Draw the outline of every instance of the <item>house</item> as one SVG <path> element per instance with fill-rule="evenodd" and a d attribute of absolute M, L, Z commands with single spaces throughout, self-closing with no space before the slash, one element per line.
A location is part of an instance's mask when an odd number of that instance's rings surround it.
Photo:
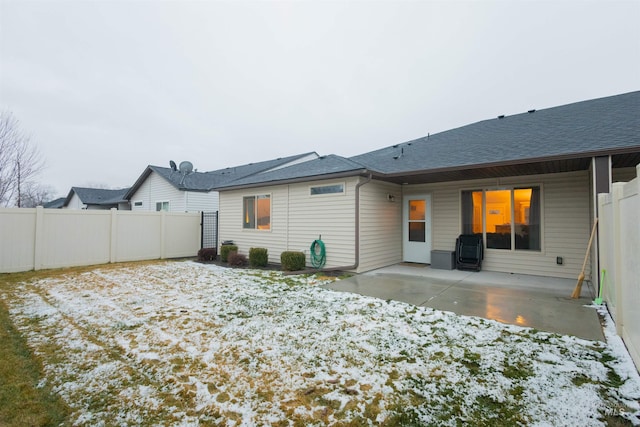
<path fill-rule="evenodd" d="M 402 262 L 430 264 L 433 256 L 454 251 L 456 238 L 461 234 L 473 233 L 482 237 L 484 244 L 483 270 L 576 279 L 581 270 L 592 226 L 597 215 L 596 193 L 609 192 L 612 182 L 632 179 L 640 159 L 640 91 L 513 115 L 494 118 L 348 158 L 330 155 L 278 170 L 234 180 L 220 186 L 220 240 L 234 240 L 241 252 L 247 253 L 251 247 L 267 247 L 271 262 L 278 262 L 281 251 L 289 250 L 305 251 L 308 262 L 311 243 L 320 236 L 326 247 L 326 267 L 361 272 Z M 594 249 L 593 270 L 597 271 Z"/>
<path fill-rule="evenodd" d="M 317 153 L 311 152 L 292 156 L 254 163 L 207 172 L 199 172 L 195 170 L 190 162 L 182 162 L 179 169 L 172 161 L 169 168 L 150 165 L 146 168 L 134 184 L 124 196 L 130 203 L 132 210 L 187 212 L 201 211 L 210 212 L 218 210 L 218 193 L 213 188 L 228 181 L 279 169 L 291 165 L 317 158 Z"/>
<path fill-rule="evenodd" d="M 76 209 L 99 210 L 107 210 L 114 208 L 121 210 L 129 210 L 129 206 L 128 202 L 124 197 L 130 188 L 116 189 L 105 189 L 77 187 L 72 187 L 62 205 L 62 209 Z"/>
<path fill-rule="evenodd" d="M 61 197 L 45 203 L 43 204 L 43 208 L 48 209 L 61 209 L 64 205 L 64 203 L 66 199 L 66 197 Z"/>

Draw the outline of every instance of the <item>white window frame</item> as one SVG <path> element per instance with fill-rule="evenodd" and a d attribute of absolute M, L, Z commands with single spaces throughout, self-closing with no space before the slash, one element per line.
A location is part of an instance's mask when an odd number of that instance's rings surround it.
<path fill-rule="evenodd" d="M 156 212 L 159 212 L 163 211 L 168 212 L 170 211 L 170 201 L 166 200 L 162 200 L 160 201 L 156 201 L 155 204 L 156 208 L 155 209 Z M 162 205 L 160 209 L 158 209 L 158 204 Z M 166 204 L 167 209 L 165 211 L 164 206 Z"/>
<path fill-rule="evenodd" d="M 309 195 L 312 197 L 323 197 L 340 196 L 344 196 L 346 193 L 346 182 L 335 182 L 333 183 L 329 183 L 321 185 L 309 185 Z M 342 186 L 342 191 L 322 193 L 318 193 L 314 194 L 313 189 L 325 188 L 334 187 Z"/>
<path fill-rule="evenodd" d="M 144 204 L 142 200 L 136 200 L 138 201 L 134 201 L 133 204 L 134 207 L 144 207 Z"/>
<path fill-rule="evenodd" d="M 271 232 L 272 228 L 273 208 L 273 198 L 271 193 L 263 193 L 259 194 L 250 194 L 242 196 L 242 218 L 243 216 L 242 230 L 245 231 Z M 268 198 L 269 202 L 269 229 L 262 229 L 258 227 L 258 218 L 257 211 L 258 205 L 257 200 L 260 198 Z M 246 212 L 245 209 L 245 199 L 253 197 L 254 203 L 254 227 L 245 227 L 246 222 L 245 221 Z"/>

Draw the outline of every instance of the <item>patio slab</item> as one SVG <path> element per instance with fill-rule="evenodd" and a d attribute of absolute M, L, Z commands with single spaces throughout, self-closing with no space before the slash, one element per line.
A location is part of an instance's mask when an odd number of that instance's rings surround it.
<path fill-rule="evenodd" d="M 605 341 L 597 312 L 593 307 L 589 307 L 595 295 L 589 282 L 583 282 L 581 298 L 572 300 L 571 296 L 577 280 L 563 279 L 504 273 L 432 269 L 428 266 L 400 264 L 357 275 L 331 284 L 327 288 L 339 291 L 351 292 L 387 300 L 395 300 L 463 315 L 476 316 L 494 320 L 504 323 L 534 328 L 544 331 L 577 336 L 584 339 Z"/>

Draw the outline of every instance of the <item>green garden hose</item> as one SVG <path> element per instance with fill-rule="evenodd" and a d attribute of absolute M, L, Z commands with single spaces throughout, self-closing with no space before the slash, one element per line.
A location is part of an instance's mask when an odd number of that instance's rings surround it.
<path fill-rule="evenodd" d="M 312 244 L 310 248 L 310 257 L 311 263 L 313 267 L 318 269 L 322 268 L 325 264 L 326 260 L 326 252 L 324 243 L 320 239 L 316 239 Z"/>

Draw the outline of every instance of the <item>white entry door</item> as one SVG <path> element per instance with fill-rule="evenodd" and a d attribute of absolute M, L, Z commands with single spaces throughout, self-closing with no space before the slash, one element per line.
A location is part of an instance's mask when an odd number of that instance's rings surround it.
<path fill-rule="evenodd" d="M 403 197 L 403 261 L 430 264 L 431 240 L 431 195 L 413 195 Z"/>

